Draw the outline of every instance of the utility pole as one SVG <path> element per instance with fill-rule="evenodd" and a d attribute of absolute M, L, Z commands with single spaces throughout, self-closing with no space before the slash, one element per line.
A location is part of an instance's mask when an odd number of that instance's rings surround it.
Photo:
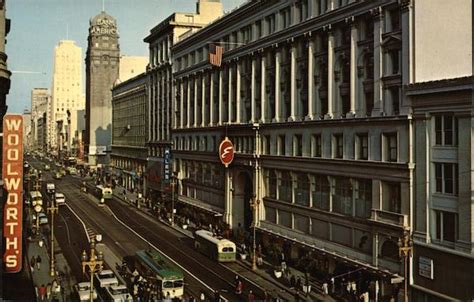
<path fill-rule="evenodd" d="M 100 272 L 102 271 L 103 263 L 103 255 L 101 251 L 99 251 L 97 258 L 95 254 L 96 253 L 95 248 L 95 239 L 92 239 L 90 245 L 90 254 L 88 259 L 87 254 L 85 250 L 83 250 L 82 257 L 81 256 L 83 272 L 84 273 L 86 272 L 86 268 L 88 267 L 90 272 L 90 302 L 94 302 L 94 290 L 93 281 L 94 273 L 96 272 Z"/>
<path fill-rule="evenodd" d="M 408 260 L 411 255 L 411 254 L 413 243 L 410 237 L 410 233 L 409 230 L 405 230 L 404 233 L 403 238 L 399 238 L 398 241 L 399 252 L 399 256 L 404 259 L 404 301 L 407 302 L 409 301 L 408 296 L 408 280 L 407 280 L 409 276 L 408 271 Z"/>

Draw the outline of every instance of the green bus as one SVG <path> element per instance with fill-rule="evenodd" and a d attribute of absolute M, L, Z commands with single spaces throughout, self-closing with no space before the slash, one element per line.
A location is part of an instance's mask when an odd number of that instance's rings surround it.
<path fill-rule="evenodd" d="M 112 188 L 108 187 L 105 187 L 101 185 L 97 185 L 99 186 L 96 186 L 96 196 L 99 200 L 100 201 L 99 204 L 103 204 L 107 201 L 112 200 L 113 196 Z"/>
<path fill-rule="evenodd" d="M 169 261 L 159 252 L 155 250 L 139 250 L 136 254 L 133 270 L 136 269 L 140 274 L 143 277 L 150 282 L 154 282 L 158 289 L 162 300 L 168 297 L 172 299 L 182 299 L 184 292 L 184 274 L 175 266 Z"/>
<path fill-rule="evenodd" d="M 194 235 L 195 239 L 195 248 L 202 253 L 219 262 L 232 262 L 236 260 L 236 247 L 235 243 L 227 239 L 221 237 L 215 236 L 209 231 L 205 230 L 197 230 Z"/>

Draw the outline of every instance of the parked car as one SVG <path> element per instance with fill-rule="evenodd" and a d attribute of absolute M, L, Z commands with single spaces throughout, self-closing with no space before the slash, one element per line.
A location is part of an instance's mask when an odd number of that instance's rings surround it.
<path fill-rule="evenodd" d="M 63 193 L 57 192 L 59 193 L 55 193 L 55 197 L 56 203 L 58 206 L 61 205 L 65 205 L 66 202 L 65 197 Z"/>
<path fill-rule="evenodd" d="M 54 179 L 61 179 L 63 177 L 62 173 L 58 172 L 55 172 L 53 176 Z"/>
<path fill-rule="evenodd" d="M 125 285 L 119 284 L 121 285 L 112 285 L 107 287 L 106 290 L 106 296 L 107 294 L 106 301 L 123 302 L 121 301 L 131 302 L 133 301 L 132 296 L 128 291 L 127 287 Z"/>
<path fill-rule="evenodd" d="M 48 224 L 48 219 L 46 215 L 47 214 L 41 213 L 39 213 L 38 216 L 39 221 L 39 225 L 43 225 Z"/>
<path fill-rule="evenodd" d="M 76 168 L 72 167 L 68 167 L 68 171 L 70 175 L 77 175 L 77 171 Z"/>
<path fill-rule="evenodd" d="M 105 288 L 108 286 L 114 285 L 118 285 L 118 280 L 114 274 L 112 270 L 103 270 L 99 273 L 95 273 L 95 277 L 98 283 L 97 283 L 100 287 L 101 288 Z"/>
<path fill-rule="evenodd" d="M 80 301 L 90 301 L 90 282 L 79 282 L 81 283 L 77 283 L 74 287 L 75 292 L 78 296 Z M 93 299 L 97 299 L 97 292 L 94 288 L 93 293 Z"/>

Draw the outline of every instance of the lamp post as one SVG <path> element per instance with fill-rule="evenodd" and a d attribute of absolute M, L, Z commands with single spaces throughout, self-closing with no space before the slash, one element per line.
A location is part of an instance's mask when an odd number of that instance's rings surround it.
<path fill-rule="evenodd" d="M 94 297 L 93 296 L 94 292 L 93 281 L 94 273 L 96 272 L 100 272 L 102 271 L 103 259 L 103 255 L 101 251 L 99 251 L 98 256 L 96 256 L 95 245 L 95 239 L 92 239 L 90 245 L 90 251 L 89 260 L 86 252 L 84 249 L 81 257 L 83 273 L 85 274 L 87 266 L 89 268 L 90 274 L 90 301 L 93 302 Z"/>
<path fill-rule="evenodd" d="M 58 208 L 56 204 L 55 195 L 54 190 L 51 197 L 50 205 L 47 209 L 47 210 L 51 215 L 51 227 L 50 225 L 51 231 L 51 259 L 50 272 L 50 276 L 54 276 L 55 274 L 55 268 L 54 247 L 54 214 L 58 212 Z"/>
<path fill-rule="evenodd" d="M 253 238 L 252 247 L 253 251 L 252 260 L 252 270 L 256 270 L 257 269 L 257 265 L 256 246 L 256 234 L 257 216 L 257 212 L 260 201 L 257 199 L 255 195 L 254 195 L 250 201 L 250 207 L 252 208 L 253 212 Z"/>
<path fill-rule="evenodd" d="M 405 230 L 404 233 L 403 238 L 399 238 L 398 241 L 399 252 L 399 256 L 404 258 L 404 302 L 408 302 L 408 285 L 407 281 L 408 275 L 408 259 L 411 255 L 411 254 L 413 243 L 410 237 L 410 234 L 408 230 Z"/>
<path fill-rule="evenodd" d="M 175 193 L 175 189 L 177 178 L 174 172 L 171 178 L 171 190 L 172 188 L 171 197 L 171 226 L 174 226 L 174 214 L 175 210 L 174 205 Z"/>

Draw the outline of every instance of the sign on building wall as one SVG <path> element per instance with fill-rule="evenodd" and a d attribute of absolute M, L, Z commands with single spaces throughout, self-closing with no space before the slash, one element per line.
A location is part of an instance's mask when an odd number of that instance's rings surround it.
<path fill-rule="evenodd" d="M 434 278 L 434 269 L 433 260 L 429 258 L 420 256 L 419 259 L 419 275 L 430 279 L 433 280 Z"/>
<path fill-rule="evenodd" d="M 171 153 L 169 149 L 166 149 L 164 155 L 164 182 L 167 184 L 169 184 L 171 179 Z"/>
<path fill-rule="evenodd" d="M 234 156 L 234 149 L 233 144 L 226 136 L 225 139 L 220 143 L 219 148 L 219 156 L 222 163 L 223 164 L 224 164 L 226 168 L 232 163 Z"/>
<path fill-rule="evenodd" d="M 107 147 L 105 146 L 89 146 L 89 155 L 106 155 L 106 151 Z"/>
<path fill-rule="evenodd" d="M 23 185 L 23 120 L 21 115 L 5 115 L 3 122 L 3 146 L 2 177 L 4 184 L 4 188 L 7 194 L 4 206 L 4 217 L 3 226 L 4 248 L 3 260 L 4 266 L 4 271 L 8 273 L 15 273 L 21 271 L 22 265 L 22 215 L 23 211 L 22 206 L 23 201 L 22 197 Z"/>

